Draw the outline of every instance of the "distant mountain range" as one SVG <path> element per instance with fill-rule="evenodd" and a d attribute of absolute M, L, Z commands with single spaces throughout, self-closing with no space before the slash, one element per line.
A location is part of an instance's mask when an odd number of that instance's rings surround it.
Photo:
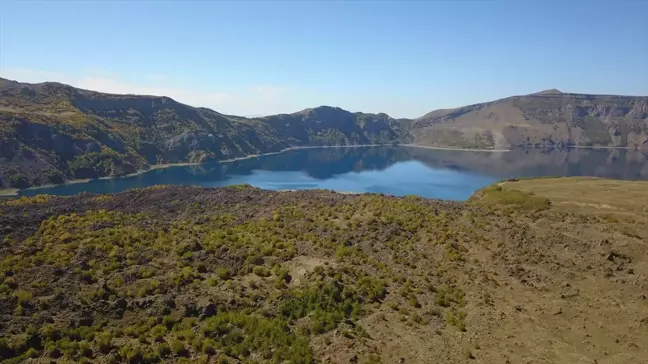
<path fill-rule="evenodd" d="M 479 148 L 598 146 L 648 148 L 648 97 L 569 94 L 551 90 L 453 109 L 434 111 L 416 119 L 396 119 L 384 114 L 354 113 L 335 107 L 323 106 L 294 113 L 252 118 L 224 115 L 210 109 L 185 105 L 167 97 L 131 95 L 116 95 L 84 90 L 58 83 L 25 84 L 0 78 L 0 188 L 21 188 L 78 179 L 125 175 L 157 164 L 222 160 L 262 153 L 274 152 L 297 146 L 379 144 L 413 144 L 444 147 Z"/>

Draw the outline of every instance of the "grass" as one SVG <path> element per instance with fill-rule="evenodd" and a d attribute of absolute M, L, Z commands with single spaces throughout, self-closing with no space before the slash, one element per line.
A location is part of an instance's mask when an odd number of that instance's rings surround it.
<path fill-rule="evenodd" d="M 551 203 L 549 199 L 545 197 L 536 196 L 532 193 L 510 188 L 508 185 L 504 186 L 498 184 L 487 187 L 477 192 L 473 198 L 483 203 L 490 204 L 505 205 L 514 206 L 530 210 L 542 210 L 550 208 Z"/>
<path fill-rule="evenodd" d="M 526 194 L 533 193 L 539 196 L 543 196 L 551 200 L 553 205 L 590 213 L 613 214 L 629 214 L 644 215 L 648 210 L 648 181 L 621 181 L 597 178 L 565 177 L 566 178 L 534 179 L 524 179 L 506 182 L 501 187 L 505 189 L 514 189 Z"/>

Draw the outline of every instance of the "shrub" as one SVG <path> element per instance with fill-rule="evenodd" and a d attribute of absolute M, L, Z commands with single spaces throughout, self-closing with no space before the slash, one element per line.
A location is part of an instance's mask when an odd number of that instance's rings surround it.
<path fill-rule="evenodd" d="M 109 333 L 104 333 L 96 337 L 96 343 L 97 347 L 100 352 L 105 354 L 109 353 L 112 349 L 112 335 Z"/>
<path fill-rule="evenodd" d="M 440 306 L 444 307 L 448 307 L 455 304 L 462 307 L 465 303 L 465 293 L 461 289 L 453 287 L 447 286 L 443 286 L 438 288 L 435 297 L 435 303 Z"/>
<path fill-rule="evenodd" d="M 466 331 L 465 321 L 466 313 L 462 311 L 458 311 L 453 310 L 446 312 L 446 322 L 451 325 L 456 327 L 461 331 Z"/>
<path fill-rule="evenodd" d="M 187 350 L 184 342 L 179 340 L 173 340 L 170 345 L 171 350 L 175 355 L 180 356 L 184 356 L 188 355 L 188 350 Z"/>
<path fill-rule="evenodd" d="M 18 286 L 16 282 L 14 277 L 7 277 L 6 279 L 5 277 L 4 284 L 6 284 L 9 288 L 14 289 L 18 287 Z"/>
<path fill-rule="evenodd" d="M 14 295 L 18 300 L 18 304 L 23 304 L 27 303 L 32 299 L 33 295 L 30 291 L 28 291 L 20 289 L 14 293 Z"/>
<path fill-rule="evenodd" d="M 514 189 L 503 189 L 500 185 L 490 186 L 481 190 L 475 195 L 483 201 L 494 204 L 513 205 L 532 210 L 543 210 L 549 208 L 550 204 L 550 200 L 546 198 L 537 196 Z"/>
<path fill-rule="evenodd" d="M 171 349 L 167 343 L 161 343 L 161 344 L 157 346 L 156 351 L 158 355 L 162 358 L 164 358 L 168 357 L 171 353 Z"/>
<path fill-rule="evenodd" d="M 167 329 L 171 329 L 174 327 L 176 322 L 172 316 L 167 315 L 163 317 L 162 320 L 161 324 L 167 327 Z"/>
<path fill-rule="evenodd" d="M 253 270 L 253 273 L 258 276 L 263 277 L 267 277 L 271 275 L 271 271 L 267 268 L 263 266 L 255 266 Z"/>
<path fill-rule="evenodd" d="M 204 354 L 211 355 L 215 354 L 216 350 L 216 343 L 213 339 L 209 338 L 203 341 L 202 346 L 202 351 Z"/>
<path fill-rule="evenodd" d="M 409 304 L 414 307 L 416 308 L 420 308 L 421 306 L 417 298 L 415 297 L 411 297 L 409 300 Z"/>
<path fill-rule="evenodd" d="M 218 267 L 220 268 L 216 268 L 215 273 L 220 279 L 225 280 L 229 279 L 230 277 L 230 273 L 228 269 L 223 267 Z"/>
<path fill-rule="evenodd" d="M 167 325 L 166 327 L 163 323 L 162 325 L 157 325 L 152 328 L 149 332 L 149 334 L 154 340 L 158 342 L 162 341 L 162 340 L 167 332 Z"/>

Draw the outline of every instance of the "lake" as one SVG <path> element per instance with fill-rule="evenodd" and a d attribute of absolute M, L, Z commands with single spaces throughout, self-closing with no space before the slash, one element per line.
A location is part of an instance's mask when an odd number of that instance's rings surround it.
<path fill-rule="evenodd" d="M 20 195 L 27 196 L 39 194 L 69 195 L 82 192 L 111 193 L 159 184 L 178 184 L 214 187 L 245 183 L 266 189 L 279 190 L 316 189 L 330 189 L 338 191 L 383 193 L 402 196 L 412 194 L 430 198 L 453 200 L 465 200 L 480 188 L 506 178 L 545 176 L 591 176 L 621 179 L 648 179 L 648 151 L 636 151 L 612 149 L 587 149 L 555 150 L 521 149 L 504 152 L 488 152 L 444 150 L 399 146 L 395 147 L 352 147 L 296 149 L 276 154 L 223 163 L 215 162 L 189 166 L 180 166 L 154 170 L 130 177 L 110 179 L 99 179 L 84 183 L 71 184 L 19 191 Z"/>

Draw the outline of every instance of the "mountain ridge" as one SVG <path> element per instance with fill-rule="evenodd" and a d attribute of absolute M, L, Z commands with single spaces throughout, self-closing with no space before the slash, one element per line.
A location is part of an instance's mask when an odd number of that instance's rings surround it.
<path fill-rule="evenodd" d="M 29 84 L 0 78 L 0 188 L 20 188 L 62 182 L 66 180 L 126 175 L 156 164 L 181 163 L 197 163 L 209 160 L 222 160 L 257 154 L 276 152 L 290 147 L 371 144 L 412 144 L 441 147 L 478 148 L 603 146 L 648 148 L 648 97 L 557 93 L 553 90 L 543 91 L 539 94 L 517 96 L 451 109 L 436 110 L 415 119 L 394 118 L 384 113 L 351 112 L 337 107 L 324 105 L 291 113 L 249 118 L 223 114 L 205 107 L 194 107 L 165 96 L 111 94 L 81 89 L 55 82 Z"/>

